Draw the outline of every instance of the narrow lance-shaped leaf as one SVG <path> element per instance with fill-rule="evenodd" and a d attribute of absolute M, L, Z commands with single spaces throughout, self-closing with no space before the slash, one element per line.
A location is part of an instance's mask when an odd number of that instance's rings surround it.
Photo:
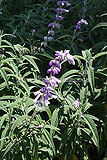
<path fill-rule="evenodd" d="M 52 149 L 55 156 L 55 148 L 54 143 L 52 137 L 46 129 L 43 129 L 43 132 L 45 136 L 49 143 L 49 145 Z"/>
<path fill-rule="evenodd" d="M 94 71 L 93 67 L 89 67 L 87 71 L 88 76 L 88 80 L 90 84 L 91 89 L 94 96 L 94 88 L 95 90 L 94 86 L 95 88 L 94 79 Z"/>
<path fill-rule="evenodd" d="M 1 74 L 3 78 L 6 83 L 7 87 L 9 87 L 7 74 L 6 74 L 5 70 L 1 68 L 0 71 Z"/>
<path fill-rule="evenodd" d="M 51 125 L 55 126 L 56 128 L 58 125 L 58 117 L 59 109 L 55 109 L 52 115 L 51 121 Z M 51 129 L 50 132 L 51 135 L 54 135 L 55 130 L 53 129 Z"/>
<path fill-rule="evenodd" d="M 101 52 L 97 54 L 93 57 L 94 60 L 99 57 L 105 55 L 107 55 L 107 52 Z"/>
<path fill-rule="evenodd" d="M 102 22 L 98 24 L 90 31 L 92 31 L 97 28 L 102 27 L 107 27 L 107 22 Z"/>
<path fill-rule="evenodd" d="M 89 117 L 91 116 L 87 114 L 83 114 L 85 115 L 82 115 L 83 119 L 84 119 L 86 124 L 87 124 L 90 129 L 92 133 L 93 134 L 92 139 L 95 145 L 99 148 L 99 139 L 97 129 L 95 124 L 93 120 L 91 120 L 93 119 Z"/>
<path fill-rule="evenodd" d="M 40 72 L 38 67 L 33 58 L 38 59 L 36 57 L 28 56 L 30 55 L 26 55 L 22 57 L 24 58 L 22 59 L 26 59 L 30 64 L 32 64 L 35 69 L 39 72 Z"/>

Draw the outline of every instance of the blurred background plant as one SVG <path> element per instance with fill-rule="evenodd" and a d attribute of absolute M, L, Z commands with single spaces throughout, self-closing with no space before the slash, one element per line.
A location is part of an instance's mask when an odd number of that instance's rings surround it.
<path fill-rule="evenodd" d="M 56 10 L 58 1 L 52 0 L 22 0 L 0 0 L 0 51 L 0 160 L 58 160 L 76 160 L 105 160 L 107 157 L 107 90 L 107 39 L 106 35 L 107 25 L 106 19 L 107 15 L 106 10 L 106 0 L 77 0 L 73 1 L 69 0 L 69 12 L 64 14 L 64 18 L 60 23 L 60 28 L 55 30 L 54 38 L 48 43 L 46 47 L 41 46 L 41 41 L 42 43 L 49 30 L 48 25 L 55 20 Z M 56 50 L 63 50 L 67 48 L 76 59 L 76 65 L 74 66 L 67 63 L 62 63 L 62 71 L 57 77 L 62 81 L 59 85 L 57 89 L 61 99 L 51 100 L 50 106 L 46 108 L 45 112 L 41 109 L 37 112 L 33 101 L 34 99 L 34 92 L 40 90 L 45 85 L 44 80 L 48 67 L 49 61 L 55 58 L 54 55 Z M 75 31 L 75 27 L 82 18 L 87 21 L 88 25 L 81 24 L 81 29 Z M 74 107 L 74 103 L 77 99 L 78 97 L 80 103 L 77 108 Z"/>

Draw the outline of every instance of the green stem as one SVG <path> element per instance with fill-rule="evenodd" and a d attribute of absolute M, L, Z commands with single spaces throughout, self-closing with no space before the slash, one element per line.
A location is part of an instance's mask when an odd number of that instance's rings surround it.
<path fill-rule="evenodd" d="M 36 108 L 35 110 L 31 117 L 28 125 L 25 131 L 25 136 L 27 136 L 27 133 L 30 125 L 36 114 Z"/>

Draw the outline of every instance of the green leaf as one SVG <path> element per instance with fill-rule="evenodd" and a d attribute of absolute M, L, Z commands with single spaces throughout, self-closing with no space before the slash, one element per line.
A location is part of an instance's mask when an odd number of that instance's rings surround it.
<path fill-rule="evenodd" d="M 4 82 L 0 84 L 0 90 L 4 89 L 7 85 L 6 86 L 6 82 Z"/>
<path fill-rule="evenodd" d="M 46 106 L 46 111 L 49 117 L 50 120 L 51 118 L 51 111 L 48 106 L 47 108 Z"/>
<path fill-rule="evenodd" d="M 33 59 L 33 58 L 36 59 L 38 58 L 32 56 L 26 55 L 24 55 L 23 58 L 24 59 L 28 61 L 31 65 L 33 65 L 34 68 L 40 73 L 39 69 L 37 65 Z"/>
<path fill-rule="evenodd" d="M 83 105 L 81 111 L 83 113 L 87 111 L 92 105 L 93 104 L 88 103 L 88 98 L 85 103 Z"/>
<path fill-rule="evenodd" d="M 14 145 L 15 144 L 15 140 L 14 142 L 11 142 L 6 146 L 5 151 L 3 154 L 3 159 L 5 156 L 11 149 Z"/>
<path fill-rule="evenodd" d="M 55 156 L 55 148 L 54 143 L 52 137 L 46 129 L 43 129 L 43 132 L 45 136 L 48 141 L 48 145 L 50 146 L 53 151 L 53 152 Z"/>
<path fill-rule="evenodd" d="M 107 22 L 102 22 L 98 24 L 91 30 L 91 32 L 95 29 L 101 27 L 107 27 Z"/>
<path fill-rule="evenodd" d="M 11 129 L 12 133 L 15 129 L 15 128 L 23 124 L 23 121 L 27 119 L 28 120 L 29 120 L 29 116 L 25 115 L 21 116 L 20 116 L 14 121 L 12 126 Z"/>
<path fill-rule="evenodd" d="M 54 126 L 50 125 L 45 125 L 44 128 L 48 128 L 52 130 L 57 130 L 55 131 L 59 130 L 60 130 L 60 129 Z"/>
<path fill-rule="evenodd" d="M 94 61 L 95 59 L 101 57 L 99 56 L 107 55 L 107 52 L 101 52 L 97 54 L 93 57 Z"/>
<path fill-rule="evenodd" d="M 20 44 L 15 44 L 17 45 L 14 45 L 15 50 L 19 52 L 21 51 L 22 47 Z"/>
<path fill-rule="evenodd" d="M 60 37 L 59 36 L 56 40 L 67 38 L 67 37 L 72 38 L 72 36 L 68 34 L 69 35 L 64 35 Z"/>
<path fill-rule="evenodd" d="M 91 51 L 91 49 L 83 51 L 82 50 L 82 54 L 84 58 L 85 59 L 89 61 L 90 57 L 92 56 Z"/>
<path fill-rule="evenodd" d="M 5 120 L 8 116 L 8 114 L 4 114 L 0 119 L 0 131 L 1 129 L 1 128 Z"/>
<path fill-rule="evenodd" d="M 85 114 L 81 116 L 84 118 L 82 119 L 84 119 L 86 124 L 87 124 L 91 131 L 93 135 L 92 137 L 91 137 L 95 145 L 99 148 L 99 139 L 97 129 L 95 124 L 93 120 L 92 121 L 92 117 L 89 116 L 91 115 Z"/>
<path fill-rule="evenodd" d="M 28 84 L 23 80 L 19 81 L 20 84 L 25 90 L 28 94 L 29 96 L 30 94 L 30 92 Z"/>
<path fill-rule="evenodd" d="M 33 142 L 33 159 L 31 160 L 37 160 L 38 156 L 38 152 L 39 146 L 38 142 L 35 136 L 33 135 L 32 134 Z"/>
<path fill-rule="evenodd" d="M 7 133 L 9 128 L 8 127 L 4 127 L 6 128 L 2 131 L 1 140 L 2 138 L 0 145 L 0 151 L 2 149 L 5 143 L 5 137 L 7 137 Z"/>
<path fill-rule="evenodd" d="M 6 73 L 4 69 L 2 68 L 1 67 L 0 72 L 3 78 L 6 83 L 7 87 L 9 87 L 7 74 Z"/>
<path fill-rule="evenodd" d="M 83 57 L 78 55 L 74 55 L 74 57 L 85 61 L 87 60 Z"/>
<path fill-rule="evenodd" d="M 40 54 L 36 54 L 38 55 L 46 57 L 50 59 L 54 59 L 55 58 L 47 53 L 42 53 L 44 54 L 38 53 Z"/>
<path fill-rule="evenodd" d="M 94 68 L 92 67 L 88 67 L 88 71 L 87 72 L 88 76 L 88 80 L 90 84 L 93 95 L 94 95 L 95 91 L 94 92 L 95 88 L 95 86 L 94 82 L 95 84 L 94 79 Z"/>
<path fill-rule="evenodd" d="M 103 16 L 107 16 L 107 13 L 105 13 L 100 16 L 102 17 Z"/>
<path fill-rule="evenodd" d="M 55 109 L 52 115 L 51 121 L 51 125 L 57 127 L 58 125 L 58 116 L 60 109 L 58 108 L 59 109 Z M 53 137 L 53 134 L 54 136 L 55 130 L 51 128 L 50 133 Z"/>
<path fill-rule="evenodd" d="M 14 49 L 11 43 L 6 40 L 2 40 L 2 42 L 6 43 L 6 44 L 14 50 Z"/>
<path fill-rule="evenodd" d="M 64 79 L 69 76 L 73 74 L 80 74 L 80 71 L 78 70 L 71 70 L 62 75 L 61 79 Z"/>

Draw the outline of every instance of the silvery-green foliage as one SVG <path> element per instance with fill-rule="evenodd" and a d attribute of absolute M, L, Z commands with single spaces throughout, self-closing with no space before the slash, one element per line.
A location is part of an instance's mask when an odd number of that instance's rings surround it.
<path fill-rule="evenodd" d="M 69 0 L 71 4 L 69 8 L 69 13 L 65 14 L 65 18 L 60 22 L 61 28 L 57 30 L 49 32 L 48 24 L 54 21 L 57 5 L 54 0 L 39 1 L 31 0 L 2 0 L 0 3 L 0 29 L 5 32 L 0 32 L 0 159 L 7 160 L 51 160 L 56 159 L 63 160 L 76 159 L 81 160 L 85 159 L 89 160 L 94 159 L 102 159 L 106 157 L 107 149 L 107 98 L 106 77 L 107 79 L 107 48 L 106 29 L 107 25 L 106 20 L 106 7 L 105 0 L 93 0 L 85 1 L 77 0 L 73 1 Z M 47 107 L 45 113 L 40 109 L 38 113 L 35 109 L 33 92 L 40 90 L 45 85 L 44 80 L 49 61 L 55 58 L 53 53 L 57 50 L 63 50 L 68 48 L 76 59 L 76 65 L 73 66 L 65 62 L 62 64 L 62 72 L 57 77 L 62 81 L 57 88 L 59 98 L 55 100 L 50 100 L 51 104 Z M 87 20 L 88 24 L 87 26 L 81 26 L 81 29 L 74 34 L 76 24 L 83 18 Z M 41 44 L 45 39 L 46 43 L 43 44 L 47 49 L 41 48 Z M 74 102 L 78 102 L 77 107 L 74 107 Z M 49 35 L 48 39 L 44 36 Z M 55 39 L 51 39 L 53 35 Z"/>

